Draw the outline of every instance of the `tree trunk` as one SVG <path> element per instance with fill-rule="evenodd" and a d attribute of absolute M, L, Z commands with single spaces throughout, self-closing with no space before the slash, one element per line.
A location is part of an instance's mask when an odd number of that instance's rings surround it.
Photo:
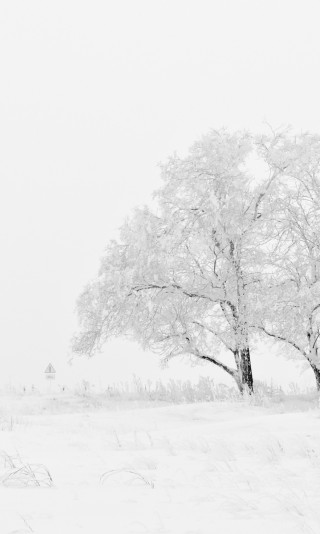
<path fill-rule="evenodd" d="M 253 384 L 253 379 L 251 361 L 250 355 L 250 351 L 249 347 L 245 347 L 239 351 L 240 359 L 240 372 L 241 386 L 240 390 L 243 394 L 246 390 L 250 394 L 254 393 Z"/>
<path fill-rule="evenodd" d="M 314 365 L 310 364 L 315 376 L 316 382 L 316 386 L 319 393 L 320 395 L 320 370 Z"/>

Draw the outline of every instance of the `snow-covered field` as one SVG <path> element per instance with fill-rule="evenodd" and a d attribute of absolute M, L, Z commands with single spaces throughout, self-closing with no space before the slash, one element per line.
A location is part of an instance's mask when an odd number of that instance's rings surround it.
<path fill-rule="evenodd" d="M 157 405 L 150 403 L 112 403 L 94 408 L 93 403 L 61 396 L 57 398 L 1 396 L 0 417 L 1 483 L 0 488 L 0 533 L 71 534 L 146 534 L 209 534 L 242 533 L 277 534 L 316 533 L 320 532 L 320 411 L 312 404 L 299 402 L 289 405 L 272 403 L 257 407 L 247 402 L 222 402 L 185 405 Z M 44 487 L 50 481 L 45 470 L 34 464 L 43 464 L 52 477 L 53 486 Z M 35 477 L 40 477 L 40 486 L 35 486 Z"/>

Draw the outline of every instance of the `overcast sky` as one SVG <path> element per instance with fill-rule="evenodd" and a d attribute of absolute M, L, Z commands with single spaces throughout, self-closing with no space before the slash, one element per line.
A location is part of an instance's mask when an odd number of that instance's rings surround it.
<path fill-rule="evenodd" d="M 153 190 L 160 184 L 157 165 L 175 151 L 183 152 L 202 134 L 217 127 L 263 129 L 265 120 L 275 127 L 290 123 L 298 130 L 320 131 L 320 34 L 319 30 L 320 6 L 318 1 L 275 0 L 141 1 L 2 0 L 0 4 L 0 181 L 0 285 L 1 356 L 0 383 L 10 380 L 37 380 L 50 360 L 63 374 L 68 359 L 70 338 L 76 327 L 75 302 L 84 285 L 96 273 L 104 247 L 133 207 L 149 201 Z M 120 342 L 107 345 L 105 354 L 89 367 L 111 377 L 125 377 L 148 364 L 150 373 L 155 373 L 155 357 L 141 354 L 135 347 Z M 75 363 L 72 369 L 89 371 L 88 365 Z M 178 375 L 183 364 L 176 364 Z"/>

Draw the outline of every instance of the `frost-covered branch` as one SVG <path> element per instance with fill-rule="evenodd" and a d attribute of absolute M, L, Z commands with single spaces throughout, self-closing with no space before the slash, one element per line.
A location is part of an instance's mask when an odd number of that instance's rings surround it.
<path fill-rule="evenodd" d="M 254 326 L 257 328 L 262 331 L 267 335 L 270 337 L 277 339 L 277 340 L 285 342 L 289 344 L 304 355 L 305 356 L 306 356 L 306 352 L 296 343 L 287 337 L 277 333 L 271 332 L 264 327 L 262 326 Z"/>
<path fill-rule="evenodd" d="M 229 351 L 234 352 L 234 348 L 229 344 L 226 341 L 219 332 L 215 331 L 211 328 L 197 321 L 193 321 L 193 325 L 194 324 L 198 326 L 204 330 L 212 334 L 219 339 L 219 340 Z"/>
<path fill-rule="evenodd" d="M 177 290 L 186 296 L 192 298 L 203 299 L 208 300 L 213 303 L 219 302 L 220 299 L 214 299 L 207 295 L 202 294 L 195 292 L 191 292 L 186 290 L 181 286 L 177 284 L 173 283 L 174 284 L 157 285 L 159 284 L 146 284 L 133 287 L 128 294 L 129 297 L 135 292 L 157 289 L 162 290 L 166 290 L 170 289 Z M 218 286 L 214 289 L 220 289 Z"/>

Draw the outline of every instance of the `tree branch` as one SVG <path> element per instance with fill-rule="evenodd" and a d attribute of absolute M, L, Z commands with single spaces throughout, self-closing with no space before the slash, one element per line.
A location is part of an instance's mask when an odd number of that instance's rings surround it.
<path fill-rule="evenodd" d="M 236 370 L 231 368 L 216 358 L 212 356 L 201 354 L 199 350 L 197 348 L 193 347 L 194 348 L 191 348 L 190 353 L 203 360 L 209 361 L 214 364 L 221 368 L 229 374 L 235 379 L 237 380 L 237 372 Z M 188 339 L 190 346 L 192 345 L 191 344 L 189 340 Z"/>
<path fill-rule="evenodd" d="M 230 368 L 226 365 L 224 364 L 220 361 L 213 357 L 206 355 L 199 355 L 198 357 L 201 359 L 209 361 L 214 364 L 221 368 L 229 374 L 235 379 L 237 380 L 237 371 L 234 369 Z"/>
<path fill-rule="evenodd" d="M 268 331 L 265 327 L 261 326 L 254 325 L 252 326 L 261 330 L 267 335 L 270 337 L 272 337 L 281 341 L 283 341 L 291 345 L 292 346 L 301 353 L 303 354 L 303 356 L 307 358 L 307 353 L 293 341 L 285 337 L 278 334 L 274 334 L 274 333 Z"/>
<path fill-rule="evenodd" d="M 318 309 L 320 308 L 320 303 L 319 303 L 312 309 L 311 314 L 311 315 Z"/>
<path fill-rule="evenodd" d="M 130 293 L 129 291 L 128 296 L 131 296 L 133 292 L 137 292 L 145 290 L 156 289 L 164 290 L 165 289 L 176 289 L 180 291 L 185 295 L 191 298 L 200 298 L 208 300 L 214 303 L 218 303 L 221 299 L 214 300 L 209 296 L 198 293 L 186 291 L 183 287 L 178 284 L 174 283 L 174 284 L 163 285 L 153 284 L 149 284 L 132 287 Z M 218 287 L 214 287 L 214 289 L 222 289 Z"/>
<path fill-rule="evenodd" d="M 223 339 L 221 335 L 213 330 L 209 327 L 200 323 L 197 321 L 193 321 L 193 324 L 195 324 L 202 328 L 202 329 L 206 330 L 211 333 L 215 336 L 223 343 L 226 348 L 232 352 L 233 352 L 233 350 L 231 346 L 227 344 L 227 342 Z"/>

